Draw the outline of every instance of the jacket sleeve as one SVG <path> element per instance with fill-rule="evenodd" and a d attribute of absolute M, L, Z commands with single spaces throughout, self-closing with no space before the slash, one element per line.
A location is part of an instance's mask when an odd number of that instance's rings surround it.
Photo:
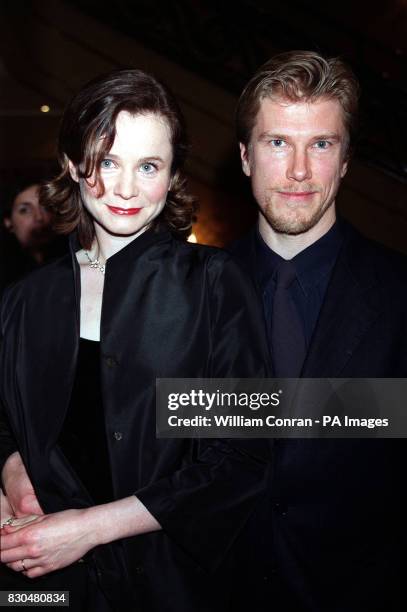
<path fill-rule="evenodd" d="M 12 433 L 6 413 L 4 404 L 2 398 L 3 394 L 0 388 L 0 477 L 6 460 L 12 453 L 18 450 L 14 437 Z M 3 317 L 2 315 L 3 309 L 1 305 L 0 310 L 0 355 L 3 350 Z"/>
<path fill-rule="evenodd" d="M 0 401 L 0 476 L 1 476 L 4 465 L 9 456 L 13 453 L 18 450 L 16 443 L 10 429 L 7 417 L 5 413 L 4 407 Z"/>
<path fill-rule="evenodd" d="M 231 547 L 265 491 L 267 475 L 270 464 L 270 447 L 266 439 L 201 439 L 190 442 L 196 446 L 195 461 L 168 477 L 160 480 L 136 492 L 137 496 L 159 522 L 170 537 L 204 568 L 211 570 L 216 569 Z M 248 377 L 261 378 L 269 375 L 268 352 L 265 337 L 263 317 L 254 288 L 232 259 L 218 259 L 215 255 L 208 265 L 209 286 L 210 331 L 212 342 L 212 352 L 208 377 Z"/>

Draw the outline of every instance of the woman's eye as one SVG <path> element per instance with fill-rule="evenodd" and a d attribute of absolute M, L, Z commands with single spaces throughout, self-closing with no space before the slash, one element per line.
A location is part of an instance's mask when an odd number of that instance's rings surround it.
<path fill-rule="evenodd" d="M 114 164 L 112 160 L 108 159 L 103 159 L 101 162 L 101 168 L 104 169 L 110 169 L 114 167 Z"/>
<path fill-rule="evenodd" d="M 32 213 L 32 211 L 31 206 L 30 206 L 26 204 L 22 204 L 24 205 L 20 205 L 17 209 L 18 214 L 24 215 Z"/>
<path fill-rule="evenodd" d="M 150 174 L 154 172 L 156 170 L 156 166 L 154 164 L 150 163 L 143 163 L 141 166 L 141 168 L 142 172 L 146 174 Z"/>

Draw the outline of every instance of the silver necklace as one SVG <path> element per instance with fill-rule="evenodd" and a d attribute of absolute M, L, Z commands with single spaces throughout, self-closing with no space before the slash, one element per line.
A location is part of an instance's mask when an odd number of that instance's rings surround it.
<path fill-rule="evenodd" d="M 89 262 L 90 267 L 96 269 L 98 269 L 104 276 L 105 274 L 105 264 L 101 264 L 98 257 L 94 259 L 91 258 L 89 252 L 85 250 L 85 254 Z"/>

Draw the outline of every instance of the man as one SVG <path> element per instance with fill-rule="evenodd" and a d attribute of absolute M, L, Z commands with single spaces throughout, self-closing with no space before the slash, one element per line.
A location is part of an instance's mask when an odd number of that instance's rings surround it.
<path fill-rule="evenodd" d="M 258 226 L 232 249 L 255 278 L 263 303 L 275 376 L 284 377 L 407 377 L 407 300 L 405 259 L 363 238 L 351 226 L 336 217 L 335 198 L 348 165 L 356 123 L 359 87 L 351 70 L 340 59 L 326 59 L 314 52 L 292 52 L 275 56 L 258 70 L 243 92 L 237 107 L 237 128 L 243 171 L 251 180 L 253 193 L 259 208 Z M 406 536 L 404 486 L 405 440 L 296 439 L 274 441 L 267 496 L 252 517 L 243 536 L 240 585 L 234 610 L 317 612 L 375 612 L 401 609 L 397 599 L 400 588 Z"/>

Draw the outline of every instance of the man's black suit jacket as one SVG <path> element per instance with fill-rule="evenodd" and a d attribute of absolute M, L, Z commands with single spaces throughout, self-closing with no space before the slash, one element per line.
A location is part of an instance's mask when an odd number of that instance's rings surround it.
<path fill-rule="evenodd" d="M 276 440 L 273 445 L 273 458 L 270 467 L 268 492 L 247 525 L 241 544 L 239 561 L 242 574 L 236 594 L 235 610 L 315 612 L 371 612 L 401 610 L 399 597 L 406 564 L 406 505 L 405 501 L 407 445 L 404 439 L 345 439 L 303 440 Z M 302 377 L 407 377 L 407 267 L 405 258 L 365 239 L 343 221 L 344 242 L 333 271 L 302 373 Z M 257 266 L 254 230 L 231 249 L 255 279 Z"/>

